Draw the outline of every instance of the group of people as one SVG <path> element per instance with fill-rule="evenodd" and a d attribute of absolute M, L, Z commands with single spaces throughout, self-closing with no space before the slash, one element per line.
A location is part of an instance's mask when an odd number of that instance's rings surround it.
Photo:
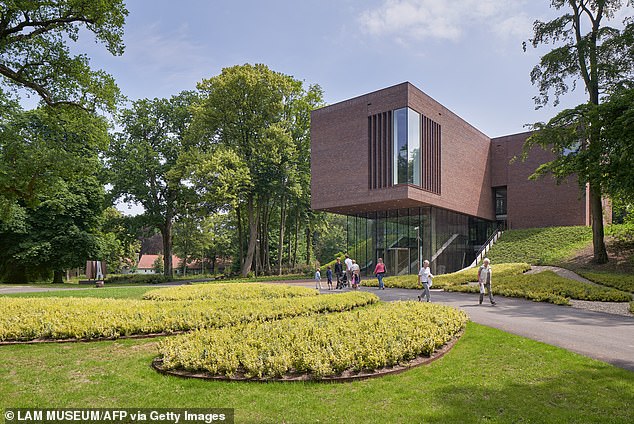
<path fill-rule="evenodd" d="M 359 265 L 346 254 L 343 265 L 338 257 L 334 266 L 334 275 L 336 278 L 336 287 L 333 289 L 333 271 L 329 264 L 326 273 L 327 278 L 328 290 L 343 289 L 346 284 L 349 284 L 352 289 L 358 289 L 361 279 Z M 483 263 L 478 270 L 478 280 L 480 296 L 478 304 L 482 304 L 485 294 L 488 293 L 489 299 L 492 305 L 496 304 L 492 295 L 491 288 L 491 273 L 490 260 L 484 257 Z M 418 280 L 423 289 L 422 294 L 418 296 L 418 300 L 430 302 L 431 298 L 430 288 L 432 287 L 434 275 L 431 273 L 429 260 L 424 260 L 422 265 L 418 274 Z M 386 268 L 382 258 L 378 258 L 377 264 L 373 273 L 377 277 L 379 290 L 385 290 L 383 279 L 386 272 Z M 322 289 L 320 268 L 317 268 L 315 275 L 315 289 Z M 345 275 L 344 272 L 344 264 L 345 266 Z"/>

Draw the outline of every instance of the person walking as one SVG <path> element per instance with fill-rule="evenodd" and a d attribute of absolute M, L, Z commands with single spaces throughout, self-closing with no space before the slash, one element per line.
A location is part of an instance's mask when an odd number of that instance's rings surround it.
<path fill-rule="evenodd" d="M 320 290 L 322 289 L 321 280 L 321 276 L 319 268 L 317 268 L 315 274 L 315 288 Z"/>
<path fill-rule="evenodd" d="M 425 260 L 418 274 L 419 278 L 419 282 L 423 288 L 423 292 L 418 298 L 419 301 L 423 301 L 423 298 L 425 298 L 427 302 L 430 302 L 430 292 L 429 288 L 433 285 L 432 280 L 434 276 L 431 273 L 429 265 L 430 265 L 429 261 Z"/>
<path fill-rule="evenodd" d="M 378 258 L 378 261 L 374 271 L 375 276 L 377 277 L 379 286 L 378 288 L 379 290 L 383 290 L 385 289 L 383 281 L 383 278 L 385 274 L 386 270 L 385 265 L 382 258 Z"/>
<path fill-rule="evenodd" d="M 346 266 L 346 274 L 347 280 L 349 285 L 352 286 L 353 278 L 352 265 L 353 267 L 353 261 L 349 256 L 348 254 L 345 254 L 345 258 L 344 262 Z"/>
<path fill-rule="evenodd" d="M 336 258 L 336 262 L 334 266 L 334 271 L 337 281 L 336 289 L 341 289 L 343 288 L 342 284 L 343 268 L 340 258 Z"/>
<path fill-rule="evenodd" d="M 352 285 L 354 289 L 358 289 L 358 288 L 360 284 L 360 268 L 356 261 L 352 259 L 352 266 L 351 268 L 353 285 Z"/>
<path fill-rule="evenodd" d="M 328 290 L 333 290 L 333 275 L 332 270 L 330 265 L 328 265 L 327 268 L 327 278 Z"/>
<path fill-rule="evenodd" d="M 488 292 L 489 299 L 492 305 L 497 305 L 492 295 L 491 286 L 491 271 L 490 262 L 489 258 L 484 258 L 483 265 L 479 268 L 478 273 L 478 280 L 480 291 L 479 300 L 479 304 L 482 304 L 484 297 L 485 292 Z"/>

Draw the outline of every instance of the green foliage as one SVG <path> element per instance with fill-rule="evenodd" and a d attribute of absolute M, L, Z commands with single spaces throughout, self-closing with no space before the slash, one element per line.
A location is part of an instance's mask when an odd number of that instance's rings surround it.
<path fill-rule="evenodd" d="M 495 277 L 492 282 L 492 290 L 494 294 L 512 297 L 520 297 L 536 301 L 544 301 L 557 304 L 568 304 L 568 299 L 573 299 L 595 301 L 609 301 L 616 302 L 631 301 L 633 295 L 621 291 L 592 285 L 561 277 L 550 271 L 540 273 Z M 479 285 L 446 286 L 446 291 L 453 291 L 473 293 L 479 293 Z"/>
<path fill-rule="evenodd" d="M 465 313 L 449 307 L 415 302 L 381 303 L 371 308 L 315 317 L 304 317 L 272 322 L 253 323 L 215 330 L 204 330 L 162 341 L 159 346 L 164 366 L 169 369 L 184 369 L 192 371 L 206 371 L 214 375 L 235 376 L 238 372 L 248 378 L 273 378 L 293 374 L 308 374 L 315 379 L 340 374 L 345 371 L 373 370 L 393 366 L 420 356 L 428 356 L 456 336 L 465 326 L 468 319 Z"/>
<path fill-rule="evenodd" d="M 37 94 L 49 105 L 74 104 L 90 110 L 102 106 L 112 111 L 120 98 L 119 92 L 111 76 L 100 70 L 91 69 L 86 54 L 73 55 L 68 45 L 72 42 L 76 43 L 85 30 L 92 32 L 98 42 L 103 44 L 112 55 L 123 54 L 123 28 L 127 11 L 122 0 L 70 0 L 36 1 L 4 1 L 2 7 L 2 21 L 0 25 L 0 73 L 6 86 L 26 89 Z"/>
<path fill-rule="evenodd" d="M 242 300 L 265 299 L 287 298 L 309 296 L 315 296 L 320 293 L 314 289 L 302 287 L 296 287 L 284 285 L 269 285 L 254 283 L 236 283 L 224 284 L 206 284 L 187 286 L 177 286 L 149 291 L 143 297 L 144 299 L 165 301 L 168 300 L 219 300 L 223 299 Z"/>
<path fill-rule="evenodd" d="M 502 236 L 491 249 L 489 256 L 493 264 L 499 263 L 520 261 L 535 265 L 556 265 L 567 258 L 577 250 L 588 245 L 592 239 L 592 230 L 587 227 L 551 227 L 544 228 L 513 230 L 505 231 Z"/>
<path fill-rule="evenodd" d="M 477 281 L 477 277 L 478 267 L 447 274 L 438 275 L 433 278 L 433 288 L 445 288 L 454 285 L 464 284 L 470 282 Z M 384 283 L 386 287 L 415 289 L 422 287 L 418 281 L 418 275 L 403 275 L 401 276 L 392 276 L 384 278 Z M 523 263 L 504 263 L 491 266 L 493 274 L 496 278 L 503 276 L 521 274 L 530 269 L 530 265 Z M 362 281 L 362 285 L 373 287 L 378 287 L 378 280 L 374 279 L 366 279 Z"/>
<path fill-rule="evenodd" d="M 598 272 L 580 271 L 579 274 L 588 279 L 596 283 L 606 286 L 616 288 L 616 289 L 628 292 L 634 292 L 634 275 L 630 274 L 618 274 L 606 272 Z"/>
<path fill-rule="evenodd" d="M 219 302 L 203 300 L 185 301 L 162 301 L 119 299 L 71 298 L 0 298 L 0 309 L 4 312 L 0 318 L 0 340 L 75 339 L 115 338 L 120 336 L 156 333 L 170 333 L 205 328 L 216 328 L 254 321 L 263 321 L 326 312 L 343 311 L 378 302 L 378 298 L 370 293 L 352 292 L 334 296 L 313 296 L 271 299 L 265 302 L 259 299 L 241 300 L 223 299 Z"/>
<path fill-rule="evenodd" d="M 107 134 L 104 120 L 82 111 L 65 107 L 50 108 L 45 107 L 27 112 L 16 112 L 0 129 L 0 199 L 0 209 L 4 205 L 4 213 L 0 213 L 0 250 L 4 253 L 0 259 L 0 278 L 12 282 L 23 282 L 55 272 L 59 276 L 64 269 L 83 266 L 87 259 L 102 259 L 104 241 L 99 230 L 104 206 L 104 191 L 102 182 L 98 179 L 101 168 L 99 157 L 100 152 L 107 142 Z"/>
<path fill-rule="evenodd" d="M 105 284 L 160 284 L 165 283 L 171 281 L 171 279 L 161 274 L 123 274 L 119 275 L 115 275 L 105 278 Z"/>
<path fill-rule="evenodd" d="M 173 272 L 171 260 L 172 251 L 172 227 L 176 216 L 186 211 L 188 204 L 196 204 L 195 191 L 185 183 L 187 175 L 180 161 L 180 157 L 186 154 L 190 146 L 184 137 L 191 121 L 190 107 L 196 97 L 194 93 L 185 91 L 168 99 L 139 100 L 133 103 L 132 108 L 121 111 L 119 119 L 123 131 L 114 136 L 107 156 L 108 178 L 113 187 L 111 194 L 113 198 L 136 202 L 142 205 L 147 223 L 161 232 L 163 238 L 164 270 L 166 275 L 171 276 Z"/>

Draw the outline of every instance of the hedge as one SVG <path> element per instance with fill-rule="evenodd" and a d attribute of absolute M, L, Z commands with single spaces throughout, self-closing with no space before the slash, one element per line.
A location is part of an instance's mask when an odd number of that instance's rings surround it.
<path fill-rule="evenodd" d="M 569 304 L 568 299 L 574 299 L 596 301 L 611 301 L 616 302 L 633 300 L 631 294 L 613 289 L 596 286 L 562 277 L 551 271 L 547 271 L 536 274 L 513 275 L 498 277 L 493 276 L 492 285 L 493 294 L 512 297 L 520 297 L 536 301 L 544 301 L 557 304 Z M 450 291 L 479 293 L 479 285 L 448 286 L 445 290 Z"/>
<path fill-rule="evenodd" d="M 85 298 L 18 298 L 0 297 L 0 341 L 26 341 L 38 339 L 71 339 L 84 340 L 146 334 L 169 333 L 205 328 L 215 328 L 247 322 L 271 320 L 327 312 L 343 311 L 377 302 L 378 298 L 371 293 L 351 292 L 338 295 L 327 295 L 293 298 L 281 298 L 264 301 L 257 299 L 240 301 L 227 299 L 222 302 L 212 302 L 201 300 L 168 302 L 145 300 Z"/>
<path fill-rule="evenodd" d="M 240 300 L 257 299 L 269 299 L 314 296 L 319 294 L 318 290 L 302 287 L 296 287 L 285 285 L 278 285 L 255 283 L 226 283 L 222 284 L 204 284 L 184 286 L 178 286 L 148 291 L 142 298 L 152 300 L 202 300 L 207 299 L 211 300 L 226 299 Z"/>
<path fill-rule="evenodd" d="M 584 277 L 596 283 L 606 286 L 629 292 L 634 292 L 634 275 L 630 274 L 619 274 L 600 272 L 588 272 L 580 271 L 579 274 Z"/>
<path fill-rule="evenodd" d="M 105 279 L 105 284 L 160 284 L 172 281 L 172 279 L 161 274 L 123 274 L 119 275 L 114 275 Z"/>
<path fill-rule="evenodd" d="M 340 374 L 346 371 L 374 370 L 399 364 L 422 355 L 428 356 L 456 336 L 465 326 L 468 319 L 465 313 L 450 307 L 418 302 L 392 302 L 343 313 L 288 319 L 272 322 L 256 322 L 233 327 L 214 330 L 203 330 L 163 340 L 159 344 L 159 352 L 162 357 L 164 369 L 172 370 L 203 371 L 216 375 L 232 377 L 238 375 L 248 378 L 277 378 L 287 375 L 307 375 L 316 379 Z"/>
<path fill-rule="evenodd" d="M 474 267 L 469 269 L 447 274 L 436 275 L 433 279 L 433 288 L 445 288 L 452 285 L 458 285 L 477 280 L 478 267 Z M 392 276 L 384 278 L 385 287 L 415 289 L 420 288 L 417 275 L 405 275 L 401 276 Z M 492 272 L 495 277 L 521 274 L 531 268 L 529 264 L 525 263 L 507 263 L 503 264 L 492 265 Z M 366 279 L 361 282 L 363 286 L 378 287 L 378 280 L 374 279 Z"/>

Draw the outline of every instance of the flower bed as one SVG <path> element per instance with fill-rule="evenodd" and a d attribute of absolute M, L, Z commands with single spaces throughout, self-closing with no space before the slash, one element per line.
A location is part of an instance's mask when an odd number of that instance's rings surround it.
<path fill-rule="evenodd" d="M 513 297 L 520 297 L 536 301 L 544 301 L 557 304 L 569 304 L 568 299 L 572 299 L 596 301 L 611 301 L 616 302 L 632 300 L 632 296 L 628 293 L 613 289 L 596 286 L 568 279 L 560 276 L 551 271 L 547 271 L 536 274 L 506 276 L 493 278 L 492 289 L 494 294 Z M 476 293 L 480 291 L 478 285 L 464 285 L 460 286 L 450 286 L 445 289 L 448 291 L 469 292 Z"/>
<path fill-rule="evenodd" d="M 590 272 L 582 271 L 578 274 L 596 283 L 600 284 L 620 290 L 630 292 L 634 292 L 634 275 L 610 273 L 604 272 Z"/>
<path fill-rule="evenodd" d="M 414 302 L 393 302 L 342 313 L 287 319 L 271 322 L 256 322 L 218 329 L 198 331 L 160 341 L 159 350 L 162 357 L 162 370 L 205 371 L 211 376 L 243 377 L 258 379 L 277 378 L 288 375 L 304 375 L 316 379 L 339 375 L 345 372 L 358 372 L 394 366 L 421 356 L 428 356 L 456 336 L 465 326 L 468 319 L 464 312 L 442 305 Z"/>
<path fill-rule="evenodd" d="M 470 269 L 447 274 L 438 275 L 433 278 L 433 288 L 444 288 L 453 285 L 458 285 L 477 280 L 478 266 Z M 384 282 L 386 287 L 397 288 L 417 289 L 420 288 L 417 275 L 405 275 L 399 276 L 385 277 Z M 530 265 L 525 263 L 505 263 L 492 266 L 493 274 L 496 278 L 500 276 L 513 275 L 519 275 L 526 271 L 530 270 Z M 362 280 L 362 285 L 373 287 L 377 287 L 379 282 L 375 279 Z"/>
<path fill-rule="evenodd" d="M 149 291 L 143 297 L 143 299 L 164 301 L 175 300 L 207 300 L 230 299 L 237 300 L 285 298 L 315 296 L 319 294 L 317 290 L 303 287 L 296 287 L 285 285 L 278 285 L 255 283 L 227 283 L 222 284 L 206 284 L 177 286 Z"/>
<path fill-rule="evenodd" d="M 204 328 L 217 328 L 246 322 L 271 320 L 325 312 L 344 311 L 377 302 L 378 298 L 370 293 L 352 292 L 346 294 L 274 299 L 263 301 L 258 299 L 237 301 L 229 299 L 219 303 L 201 300 L 168 302 L 145 300 L 82 298 L 16 298 L 0 297 L 0 341 L 26 341 L 40 339 L 69 339 L 84 340 L 136 335 L 178 332 Z"/>

